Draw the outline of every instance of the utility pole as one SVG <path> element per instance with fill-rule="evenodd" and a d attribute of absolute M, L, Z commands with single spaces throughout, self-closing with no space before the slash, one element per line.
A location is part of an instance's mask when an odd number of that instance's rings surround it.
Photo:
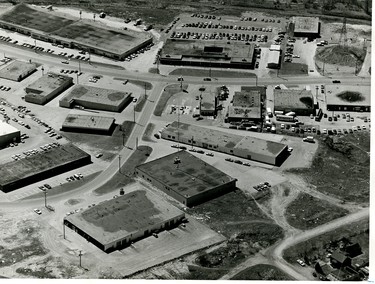
<path fill-rule="evenodd" d="M 135 114 L 135 103 L 133 103 L 133 117 L 134 125 L 136 123 Z"/>
<path fill-rule="evenodd" d="M 80 21 L 82 18 L 82 11 L 80 9 L 79 13 L 80 17 Z"/>
<path fill-rule="evenodd" d="M 124 142 L 125 136 L 125 134 L 123 130 L 122 132 L 122 138 L 123 138 L 122 142 L 123 148 L 125 146 Z"/>
<path fill-rule="evenodd" d="M 325 65 L 325 61 L 323 61 L 323 71 L 322 72 L 324 77 Z"/>
<path fill-rule="evenodd" d="M 79 266 L 82 267 L 81 263 L 82 251 L 81 249 L 79 252 Z"/>
<path fill-rule="evenodd" d="M 121 173 L 121 155 L 118 156 L 119 164 L 119 173 Z"/>
<path fill-rule="evenodd" d="M 81 72 L 81 65 L 79 60 L 78 62 L 79 68 L 79 72 Z"/>
<path fill-rule="evenodd" d="M 65 220 L 63 218 L 63 238 L 66 239 L 65 234 L 65 222 L 64 224 Z"/>
<path fill-rule="evenodd" d="M 44 69 L 43 65 L 41 69 L 42 73 L 42 77 L 44 74 Z"/>
<path fill-rule="evenodd" d="M 47 209 L 47 190 L 43 191 L 45 199 L 45 206 Z"/>
<path fill-rule="evenodd" d="M 79 83 L 79 77 L 78 79 L 79 76 L 77 72 L 76 76 L 77 74 L 77 86 Z"/>

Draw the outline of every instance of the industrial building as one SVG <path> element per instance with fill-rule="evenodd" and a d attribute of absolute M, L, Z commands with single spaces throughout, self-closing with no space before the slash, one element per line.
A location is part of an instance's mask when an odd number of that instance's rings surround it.
<path fill-rule="evenodd" d="M 29 156 L 28 155 L 18 160 L 6 163 L 0 165 L 0 189 L 4 192 L 9 192 L 19 188 L 48 178 L 79 167 L 89 164 L 91 161 L 90 155 L 75 146 L 71 144 L 66 144 L 58 147 L 54 147 L 48 150 L 42 151 L 36 154 Z"/>
<path fill-rule="evenodd" d="M 185 40 L 167 39 L 164 45 L 160 58 L 160 63 L 170 65 L 182 65 L 193 66 L 212 67 L 231 68 L 250 69 L 254 69 L 256 58 L 254 55 L 255 48 L 255 44 L 251 44 L 237 43 L 229 46 L 226 42 L 215 42 L 215 44 L 208 44 L 204 42 L 193 40 Z"/>
<path fill-rule="evenodd" d="M 217 92 L 213 90 L 210 89 L 203 92 L 201 92 L 200 99 L 200 115 L 205 116 L 215 116 L 216 114 L 217 100 Z"/>
<path fill-rule="evenodd" d="M 267 68 L 274 69 L 278 69 L 280 66 L 281 55 L 279 50 L 271 50 L 268 52 L 267 67 Z"/>
<path fill-rule="evenodd" d="M 229 122 L 236 121 L 241 121 L 245 120 L 258 122 L 258 121 L 262 120 L 261 101 L 261 95 L 259 90 L 248 91 L 242 88 L 240 92 L 235 92 L 233 98 L 233 104 L 228 106 L 228 111 L 225 119 Z"/>
<path fill-rule="evenodd" d="M 167 127 L 161 132 L 161 137 L 164 139 L 170 140 L 186 144 L 192 147 L 199 147 L 232 155 L 247 159 L 269 164 L 273 165 L 280 166 L 288 156 L 287 145 L 273 141 L 265 140 L 253 137 L 231 134 L 225 132 L 203 127 L 188 124 L 175 121 Z"/>
<path fill-rule="evenodd" d="M 293 112 L 297 115 L 304 116 L 308 116 L 312 114 L 315 115 L 315 108 L 314 99 L 311 90 L 282 89 L 274 89 L 274 111 L 283 111 L 284 113 Z"/>
<path fill-rule="evenodd" d="M 61 131 L 77 132 L 81 133 L 85 132 L 86 133 L 103 134 L 110 135 L 113 131 L 115 127 L 115 119 L 112 117 L 108 117 L 93 115 L 85 115 L 69 114 L 66 118 L 62 125 Z"/>
<path fill-rule="evenodd" d="M 318 17 L 293 17 L 292 22 L 293 29 L 293 33 L 295 37 L 307 37 L 312 39 L 316 38 L 320 36 L 320 25 L 321 27 L 320 21 Z"/>
<path fill-rule="evenodd" d="M 61 107 L 72 108 L 76 106 L 91 109 L 102 110 L 116 112 L 121 112 L 128 103 L 132 100 L 131 93 L 114 90 L 95 87 L 83 85 L 76 85 L 72 90 L 59 101 L 59 106 Z"/>
<path fill-rule="evenodd" d="M 0 67 L 0 78 L 6 79 L 19 82 L 20 81 L 27 77 L 31 74 L 36 71 L 36 64 L 27 62 L 23 62 L 18 60 L 14 60 Z"/>
<path fill-rule="evenodd" d="M 131 30 L 109 29 L 105 28 L 94 23 L 87 24 L 78 19 L 71 19 L 61 16 L 57 16 L 55 13 L 47 12 L 41 8 L 24 4 L 18 4 L 11 9 L 0 16 L 0 28 L 2 28 L 17 32 L 30 36 L 35 39 L 58 44 L 71 48 L 82 49 L 89 52 L 119 60 L 123 60 L 129 55 L 139 49 L 146 46 L 152 42 L 152 37 L 146 33 L 142 32 L 136 32 Z"/>
<path fill-rule="evenodd" d="M 186 206 L 193 206 L 214 198 L 235 189 L 235 185 L 237 180 L 229 176 L 186 151 L 179 151 L 178 153 L 174 153 L 149 162 L 138 166 L 135 169 L 136 176 L 140 177 L 147 181 Z"/>
<path fill-rule="evenodd" d="M 326 89 L 325 91 L 327 110 L 330 111 L 343 111 L 366 112 L 371 112 L 371 87 L 362 85 L 363 86 L 339 85 L 326 85 Z"/>
<path fill-rule="evenodd" d="M 71 215 L 64 218 L 64 226 L 67 226 L 98 247 L 105 252 L 109 252 L 129 246 L 134 241 L 150 236 L 163 230 L 170 229 L 177 226 L 185 220 L 185 214 L 175 207 L 162 200 L 158 196 L 145 189 L 133 191 L 119 197 L 102 202 L 88 209 Z"/>
<path fill-rule="evenodd" d="M 50 101 L 73 85 L 73 81 L 72 77 L 57 74 L 55 73 L 49 72 L 44 75 L 29 86 L 25 88 L 26 93 L 25 97 L 25 101 L 28 102 L 43 105 Z"/>
<path fill-rule="evenodd" d="M 18 129 L 7 123 L 2 121 L 0 121 L 0 149 L 5 147 L 11 143 L 14 142 L 19 142 L 20 140 L 20 132 Z"/>

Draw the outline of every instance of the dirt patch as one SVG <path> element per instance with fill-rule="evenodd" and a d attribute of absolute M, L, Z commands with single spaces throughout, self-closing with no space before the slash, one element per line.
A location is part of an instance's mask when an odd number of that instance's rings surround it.
<path fill-rule="evenodd" d="M 69 205 L 70 205 L 72 206 L 80 203 L 84 200 L 82 199 L 69 199 L 66 203 Z"/>
<path fill-rule="evenodd" d="M 281 67 L 278 73 L 281 75 L 307 75 L 308 73 L 308 65 L 306 64 L 300 63 L 282 62 Z"/>
<path fill-rule="evenodd" d="M 146 146 L 139 146 L 133 153 L 126 162 L 121 168 L 121 172 L 116 173 L 112 179 L 102 186 L 96 189 L 93 193 L 100 195 L 111 192 L 134 182 L 135 182 L 134 177 L 134 171 L 135 167 L 139 165 L 144 163 L 151 153 L 153 148 Z"/>
<path fill-rule="evenodd" d="M 304 193 L 300 193 L 296 200 L 290 203 L 286 210 L 286 218 L 289 224 L 294 227 L 300 229 L 310 229 L 318 226 L 340 217 L 344 216 L 349 212 L 346 210 L 335 206 L 328 202 L 314 197 L 308 194 Z"/>
<path fill-rule="evenodd" d="M 274 266 L 265 264 L 259 264 L 248 268 L 231 278 L 231 280 L 284 280 L 282 281 L 289 280 L 294 280 L 293 278 L 286 274 L 278 268 Z"/>
<path fill-rule="evenodd" d="M 155 116 L 161 116 L 161 115 L 163 112 L 169 99 L 174 95 L 181 92 L 181 88 L 180 84 L 172 84 L 165 87 L 163 92 L 155 108 L 154 113 Z M 182 90 L 185 91 L 187 90 L 188 86 L 187 84 L 183 84 L 182 86 Z"/>
<path fill-rule="evenodd" d="M 343 100 L 347 102 L 357 102 L 365 100 L 365 98 L 361 93 L 357 92 L 352 92 L 347 91 L 340 93 L 336 95 L 338 97 Z"/>
<path fill-rule="evenodd" d="M 218 268 L 220 269 L 211 268 L 207 268 L 195 265 L 188 265 L 189 273 L 189 274 L 184 275 L 183 279 L 188 280 L 216 280 L 218 279 L 225 274 L 229 272 L 229 270 Z"/>
<path fill-rule="evenodd" d="M 366 50 L 350 46 L 345 47 L 338 45 L 334 45 L 332 46 L 328 46 L 321 48 L 316 51 L 315 59 L 323 62 L 331 64 L 335 64 L 343 66 L 351 66 L 349 67 L 359 66 L 359 69 L 362 64 L 366 55 Z"/>

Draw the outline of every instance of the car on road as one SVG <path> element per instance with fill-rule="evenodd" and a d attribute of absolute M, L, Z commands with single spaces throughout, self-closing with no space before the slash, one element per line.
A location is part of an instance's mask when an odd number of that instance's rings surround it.
<path fill-rule="evenodd" d="M 206 153 L 207 156 L 213 157 L 214 155 L 211 151 L 210 153 Z"/>
<path fill-rule="evenodd" d="M 103 154 L 101 153 L 99 153 L 94 157 L 99 158 L 103 156 Z"/>
<path fill-rule="evenodd" d="M 339 80 L 333 80 L 332 83 L 337 84 L 342 82 Z"/>
<path fill-rule="evenodd" d="M 245 163 L 242 164 L 246 166 L 251 166 L 250 163 L 247 162 Z"/>
<path fill-rule="evenodd" d="M 202 154 L 206 153 L 202 150 L 197 150 L 196 153 Z"/>
<path fill-rule="evenodd" d="M 211 78 L 204 78 L 203 81 L 211 81 Z"/>
<path fill-rule="evenodd" d="M 69 61 L 65 60 L 66 61 L 61 61 L 61 63 L 65 64 L 69 64 Z"/>
<path fill-rule="evenodd" d="M 244 163 L 240 160 L 235 160 L 234 163 L 241 164 L 242 164 Z"/>
<path fill-rule="evenodd" d="M 33 210 L 36 214 L 41 215 L 42 213 L 42 211 L 38 209 L 35 209 Z"/>
<path fill-rule="evenodd" d="M 233 162 L 235 161 L 231 158 L 225 158 L 225 161 Z"/>

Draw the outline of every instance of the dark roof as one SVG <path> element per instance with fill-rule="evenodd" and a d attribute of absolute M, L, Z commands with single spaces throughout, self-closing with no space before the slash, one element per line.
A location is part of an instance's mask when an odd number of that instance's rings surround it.
<path fill-rule="evenodd" d="M 347 258 L 347 256 L 338 250 L 337 250 L 333 252 L 331 256 L 331 259 L 333 259 L 341 263 L 343 263 Z"/>
<path fill-rule="evenodd" d="M 353 243 L 355 244 L 347 245 L 344 249 L 348 256 L 352 258 L 362 254 L 361 245 L 360 247 L 359 243 Z"/>

